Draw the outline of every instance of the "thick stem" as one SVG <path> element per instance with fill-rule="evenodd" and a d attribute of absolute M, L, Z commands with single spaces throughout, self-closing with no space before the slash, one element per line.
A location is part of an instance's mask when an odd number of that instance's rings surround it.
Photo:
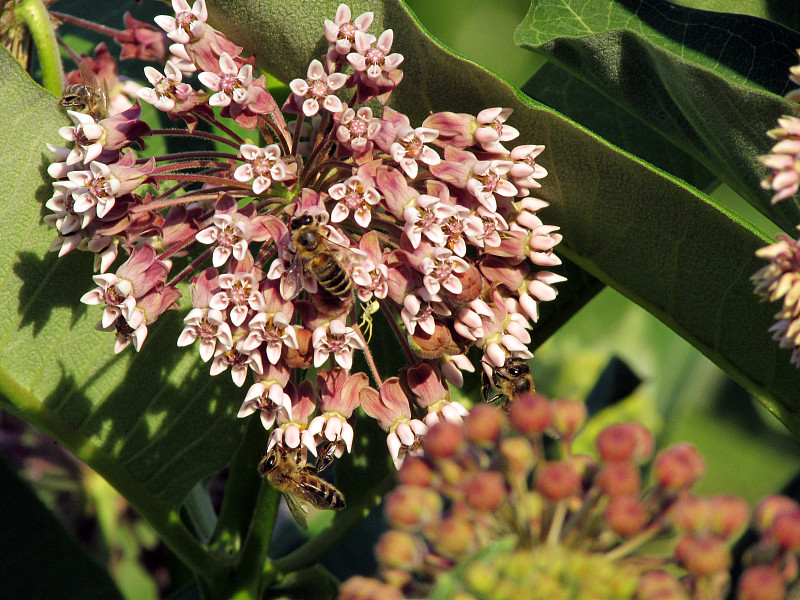
<path fill-rule="evenodd" d="M 22 0 L 14 9 L 14 14 L 16 18 L 24 23 L 30 32 L 36 49 L 42 73 L 43 85 L 50 93 L 57 97 L 61 96 L 64 84 L 64 73 L 55 33 L 47 10 L 41 0 Z"/>
<path fill-rule="evenodd" d="M 154 129 L 150 131 L 152 136 L 162 135 L 167 136 L 183 136 L 207 139 L 223 143 L 237 149 L 237 152 L 241 144 L 235 142 L 227 138 L 210 133 L 196 130 L 192 131 L 184 129 Z"/>

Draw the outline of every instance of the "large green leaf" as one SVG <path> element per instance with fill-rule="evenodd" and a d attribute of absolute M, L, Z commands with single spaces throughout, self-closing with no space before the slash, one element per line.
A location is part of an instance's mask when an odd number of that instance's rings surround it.
<path fill-rule="evenodd" d="M 81 546 L 4 460 L 0 459 L 0 529 L 4 533 L 0 539 L 0 576 L 4 598 L 25 598 L 33 600 L 56 598 L 81 598 L 100 597 L 112 600 L 121 600 L 122 596 L 107 572 L 92 560 Z"/>
<path fill-rule="evenodd" d="M 800 376 L 788 363 L 788 352 L 779 350 L 767 332 L 775 308 L 757 303 L 747 277 L 762 265 L 752 254 L 768 240 L 738 220 L 696 190 L 625 153 L 544 106 L 528 100 L 500 80 L 474 64 L 453 55 L 427 37 L 400 2 L 386 0 L 380 3 L 355 2 L 351 6 L 355 15 L 366 9 L 376 11 L 374 28 L 391 27 L 396 35 L 393 49 L 405 55 L 404 80 L 391 100 L 394 107 L 407 113 L 418 124 L 430 111 L 449 110 L 474 113 L 488 106 L 506 106 L 516 109 L 511 123 L 521 130 L 520 142 L 545 144 L 547 149 L 540 159 L 550 172 L 539 195 L 553 203 L 543 214 L 544 221 L 560 224 L 565 237 L 561 252 L 580 266 L 645 307 L 728 371 L 736 380 L 758 396 L 795 431 L 800 430 L 800 421 L 795 414 Z M 309 61 L 325 46 L 318 24 L 333 13 L 329 5 L 245 0 L 209 1 L 212 22 L 256 54 L 258 64 L 285 81 L 304 75 Z M 719 109 L 726 96 L 717 99 L 717 118 L 731 125 L 744 119 L 744 109 L 768 112 L 762 105 L 772 106 L 770 119 L 787 108 L 778 97 L 758 90 L 742 88 L 737 110 Z M 767 118 L 746 135 L 739 129 L 739 149 L 750 146 L 752 156 L 763 151 Z M 713 138 L 715 151 L 722 152 L 731 145 L 726 139 Z M 798 222 L 796 210 L 786 208 L 785 223 Z M 744 187 L 758 187 L 753 168 L 749 168 L 750 180 Z M 634 88 L 640 81 L 627 81 Z"/>
<path fill-rule="evenodd" d="M 178 313 L 169 313 L 152 326 L 141 353 L 112 354 L 113 336 L 93 330 L 100 313 L 79 303 L 81 295 L 92 288 L 90 255 L 75 252 L 60 259 L 47 251 L 55 232 L 42 223 L 43 205 L 51 193 L 45 142 L 60 144 L 57 128 L 68 122 L 55 99 L 33 83 L 6 51 L 0 52 L 0 75 L 4 83 L 0 93 L 4 114 L 0 142 L 4 180 L 0 276 L 5 288 L 0 297 L 0 398 L 5 406 L 52 435 L 102 475 L 164 534 L 190 553 L 199 550 L 186 531 L 170 514 L 197 481 L 224 466 L 240 439 L 243 424 L 235 418 L 241 395 L 224 377 L 210 378 L 191 352 L 178 352 L 174 344 L 183 324 Z"/>
<path fill-rule="evenodd" d="M 776 117 L 791 113 L 791 105 L 778 96 L 789 88 L 788 68 L 797 62 L 795 48 L 800 47 L 800 34 L 780 25 L 749 16 L 716 13 L 677 6 L 663 0 L 576 1 L 534 0 L 529 12 L 514 36 L 518 44 L 540 51 L 654 130 L 653 135 L 662 136 L 696 159 L 760 211 L 789 233 L 800 220 L 800 212 L 789 202 L 770 206 L 770 193 L 758 186 L 767 171 L 756 159 L 767 152 L 772 144 L 764 133 L 775 126 Z"/>

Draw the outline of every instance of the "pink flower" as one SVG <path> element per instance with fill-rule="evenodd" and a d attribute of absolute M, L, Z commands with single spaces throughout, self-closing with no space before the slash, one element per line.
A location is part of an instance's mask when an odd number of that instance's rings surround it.
<path fill-rule="evenodd" d="M 259 312 L 248 322 L 249 333 L 242 347 L 251 350 L 264 345 L 268 361 L 272 364 L 276 364 L 281 356 L 284 346 L 294 349 L 298 349 L 298 342 L 295 327 L 289 323 L 289 317 L 283 313 L 279 312 L 275 313 Z"/>
<path fill-rule="evenodd" d="M 186 0 L 172 0 L 172 6 L 177 16 L 158 15 L 153 20 L 167 33 L 167 37 L 176 42 L 184 44 L 202 36 L 205 30 L 205 25 L 208 15 L 204 0 L 197 0 L 191 8 Z"/>
<path fill-rule="evenodd" d="M 467 182 L 466 189 L 472 193 L 482 205 L 491 211 L 497 211 L 497 205 L 495 194 L 506 197 L 514 197 L 517 193 L 517 189 L 506 177 L 514 163 L 507 161 L 492 160 L 494 161 L 478 161 L 473 165 L 472 176 Z"/>
<path fill-rule="evenodd" d="M 405 222 L 404 230 L 413 248 L 419 247 L 423 233 L 434 245 L 443 246 L 445 242 L 445 238 L 442 224 L 452 213 L 436 197 L 423 194 L 417 197 L 414 205 L 407 206 L 402 214 Z"/>
<path fill-rule="evenodd" d="M 370 79 L 378 79 L 384 72 L 388 73 L 399 67 L 403 60 L 403 56 L 397 53 L 389 54 L 393 41 L 393 31 L 389 29 L 381 34 L 374 48 L 372 45 L 375 41 L 374 36 L 359 31 L 355 31 L 355 46 L 356 52 L 352 52 L 347 55 L 347 59 L 356 71 L 365 72 Z"/>
<path fill-rule="evenodd" d="M 224 52 L 220 57 L 219 64 L 221 75 L 214 72 L 206 71 L 199 74 L 198 79 L 207 87 L 216 92 L 207 100 L 211 106 L 227 107 L 232 103 L 243 105 L 247 103 L 248 95 L 248 88 L 253 81 L 253 72 L 252 65 L 248 64 L 238 67 L 231 56 Z"/>
<path fill-rule="evenodd" d="M 476 115 L 477 128 L 474 134 L 476 139 L 487 152 L 501 153 L 505 152 L 505 149 L 500 142 L 513 140 L 519 136 L 519 130 L 504 124 L 508 117 L 513 113 L 513 109 L 504 109 L 497 107 L 483 110 Z"/>
<path fill-rule="evenodd" d="M 434 140 L 438 134 L 436 130 L 419 127 L 415 129 L 409 127 L 400 131 L 396 142 L 391 145 L 389 150 L 393 160 L 399 163 L 404 172 L 413 180 L 418 174 L 418 161 L 430 166 L 439 164 L 442 158 L 432 149 L 424 145 Z"/>
<path fill-rule="evenodd" d="M 231 368 L 231 376 L 234 384 L 240 387 L 244 384 L 247 374 L 251 368 L 255 374 L 263 374 L 263 365 L 259 349 L 248 351 L 243 348 L 244 340 L 240 340 L 231 348 L 226 348 L 221 346 L 216 348 L 215 355 L 210 368 L 210 374 L 213 376 L 222 373 L 229 367 Z"/>
<path fill-rule="evenodd" d="M 269 188 L 273 181 L 284 181 L 292 176 L 281 158 L 280 147 L 276 144 L 272 144 L 263 149 L 251 144 L 243 144 L 240 148 L 240 154 L 247 162 L 237 167 L 233 175 L 237 181 L 246 182 L 253 180 L 252 189 L 255 194 L 261 194 Z"/>
<path fill-rule="evenodd" d="M 351 9 L 345 4 L 340 4 L 337 9 L 334 21 L 325 19 L 324 24 L 325 37 L 339 55 L 345 55 L 349 53 L 351 48 L 355 41 L 355 35 L 357 31 L 366 32 L 373 20 L 374 16 L 373 12 L 366 12 L 362 14 L 353 21 L 351 18 Z"/>
<path fill-rule="evenodd" d="M 308 430 L 307 426 L 309 417 L 313 414 L 316 409 L 315 395 L 313 384 L 308 380 L 304 380 L 297 389 L 291 386 L 287 389 L 291 398 L 291 410 L 288 416 L 279 412 L 277 419 L 280 426 L 271 433 L 267 447 L 268 451 L 278 443 L 288 448 L 302 448 L 316 456 L 317 452 L 315 436 Z"/>
<path fill-rule="evenodd" d="M 353 176 L 343 182 L 335 184 L 329 188 L 328 193 L 337 202 L 331 213 L 331 221 L 337 223 L 345 220 L 349 216 L 351 209 L 354 213 L 354 219 L 358 225 L 366 229 L 371 221 L 371 209 L 380 202 L 380 194 L 375 188 L 368 185 L 362 177 Z"/>
<path fill-rule="evenodd" d="M 79 162 L 88 163 L 98 158 L 102 153 L 105 134 L 105 129 L 95 121 L 93 117 L 83 113 L 67 110 L 67 113 L 74 122 L 74 126 L 61 127 L 58 132 L 61 137 L 75 144 L 66 159 L 66 165 L 74 165 Z"/>
<path fill-rule="evenodd" d="M 411 418 L 410 406 L 407 398 L 403 392 L 397 377 L 391 377 L 383 382 L 379 393 L 371 388 L 367 388 L 362 395 L 361 404 L 366 413 L 371 417 L 377 420 L 380 426 L 389 433 L 387 437 L 387 445 L 396 468 L 400 469 L 406 454 L 418 454 L 420 449 L 420 439 L 427 431 L 427 426 L 421 421 Z"/>
<path fill-rule="evenodd" d="M 139 98 L 153 105 L 158 109 L 167 112 L 172 112 L 178 104 L 178 112 L 187 108 L 185 104 L 195 93 L 191 86 L 182 82 L 183 73 L 173 61 L 166 61 L 164 76 L 151 66 L 144 67 L 144 75 L 154 87 L 150 88 L 141 87 L 136 93 Z"/>
<path fill-rule="evenodd" d="M 337 140 L 358 155 L 368 152 L 372 147 L 372 140 L 378 133 L 381 128 L 381 122 L 373 117 L 372 109 L 368 107 L 360 107 L 357 112 L 351 108 L 346 108 L 337 116 L 339 125 L 336 130 Z"/>
<path fill-rule="evenodd" d="M 292 405 L 290 396 L 284 392 L 283 386 L 276 382 L 256 382 L 249 388 L 244 401 L 237 414 L 238 419 L 251 415 L 258 410 L 263 427 L 267 430 L 271 429 L 277 419 L 281 418 L 290 422 L 292 418 Z"/>
<path fill-rule="evenodd" d="M 240 325 L 245 321 L 249 309 L 256 311 L 262 310 L 264 306 L 264 298 L 258 288 L 259 286 L 257 278 L 252 273 L 242 272 L 237 272 L 220 275 L 219 284 L 221 291 L 214 295 L 209 303 L 210 307 L 221 311 L 228 310 L 228 314 L 231 321 L 236 326 Z"/>
<path fill-rule="evenodd" d="M 389 290 L 389 269 L 383 261 L 383 252 L 380 247 L 377 232 L 371 231 L 363 236 L 359 242 L 359 249 L 368 257 L 354 268 L 351 277 L 353 282 L 357 287 L 357 294 L 360 300 L 365 303 L 371 301 L 373 297 L 380 299 L 386 298 Z"/>
<path fill-rule="evenodd" d="M 456 256 L 447 248 L 433 248 L 431 256 L 423 258 L 420 263 L 419 270 L 424 274 L 423 283 L 431 295 L 437 295 L 442 287 L 453 294 L 460 294 L 463 288 L 461 282 L 455 275 L 465 273 L 469 268 L 469 264 L 461 258 Z"/>
<path fill-rule="evenodd" d="M 772 199 L 774 203 L 794 195 L 800 188 L 800 169 L 797 164 L 800 160 L 800 118 L 789 116 L 785 116 L 777 120 L 781 127 L 768 131 L 767 135 L 773 139 L 779 140 L 768 155 L 759 157 L 760 162 L 772 170 L 772 173 L 761 181 L 761 188 L 775 191 Z"/>
<path fill-rule="evenodd" d="M 337 367 L 328 372 L 323 370 L 319 371 L 317 377 L 317 387 L 319 394 L 319 408 L 323 413 L 314 418 L 309 425 L 308 430 L 314 436 L 328 442 L 336 442 L 337 446 L 334 453 L 338 457 L 342 455 L 345 450 L 351 451 L 354 434 L 353 428 L 348 421 L 356 407 L 360 404 L 361 394 L 368 385 L 367 376 L 363 373 L 358 373 L 348 376 L 346 371 Z"/>
<path fill-rule="evenodd" d="M 319 326 L 315 329 L 312 336 L 312 342 L 314 350 L 314 366 L 318 368 L 323 365 L 332 353 L 338 366 L 349 370 L 352 366 L 352 353 L 354 349 L 364 350 L 364 342 L 352 327 L 348 327 L 340 320 L 336 319 L 330 322 L 327 328 Z"/>
<path fill-rule="evenodd" d="M 289 86 L 294 95 L 291 99 L 298 106 L 302 101 L 301 108 L 302 114 L 308 117 L 316 115 L 321 107 L 332 113 L 337 113 L 343 111 L 344 107 L 340 99 L 334 95 L 335 91 L 341 88 L 347 80 L 347 75 L 339 73 L 326 74 L 322 63 L 314 58 L 309 65 L 306 80 L 296 79 L 291 82 Z"/>

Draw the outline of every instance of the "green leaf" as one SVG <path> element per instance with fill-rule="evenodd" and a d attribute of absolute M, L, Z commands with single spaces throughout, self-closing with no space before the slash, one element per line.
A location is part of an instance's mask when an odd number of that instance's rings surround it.
<path fill-rule="evenodd" d="M 547 148 L 540 158 L 550 173 L 538 195 L 552 203 L 542 214 L 543 221 L 560 225 L 565 238 L 559 252 L 596 277 L 640 304 L 692 343 L 762 401 L 794 431 L 800 431 L 797 393 L 800 376 L 788 363 L 788 352 L 780 350 L 767 333 L 775 308 L 758 303 L 747 278 L 763 264 L 752 254 L 768 240 L 698 191 L 623 152 L 546 107 L 529 100 L 485 70 L 444 50 L 424 33 L 400 2 L 388 0 L 379 5 L 361 2 L 350 5 L 355 16 L 365 10 L 375 10 L 375 30 L 392 27 L 395 41 L 393 49 L 404 55 L 404 79 L 392 98 L 392 105 L 418 123 L 431 111 L 449 110 L 475 114 L 485 107 L 506 106 L 515 109 L 511 124 L 521 130 L 520 143 L 544 143 Z M 321 53 L 324 38 L 317 24 L 334 13 L 336 2 L 292 5 L 261 0 L 209 1 L 210 21 L 256 53 L 258 64 L 281 79 L 288 80 L 304 75 L 309 61 Z M 742 87 L 736 101 L 747 100 L 738 110 L 718 109 L 730 88 L 716 101 L 716 116 L 729 127 L 758 120 L 743 116 L 744 109 L 758 110 L 764 103 L 773 107 L 772 119 L 786 104 L 768 93 Z M 751 157 L 761 152 L 767 120 L 762 116 L 762 124 L 750 131 L 738 130 L 740 151 L 749 146 Z M 798 222 L 797 210 L 785 208 L 785 224 Z M 714 137 L 714 148 L 724 153 L 731 143 Z M 749 168 L 751 188 L 759 186 L 753 168 Z"/>
<path fill-rule="evenodd" d="M 111 600 L 122 599 L 121 594 L 106 571 L 92 560 L 81 545 L 65 530 L 63 525 L 40 501 L 26 483 L 22 481 L 4 459 L 0 458 L 0 528 L 3 534 L 0 538 L 0 577 L 4 596 L 10 598 L 25 598 L 33 600 L 55 598 L 102 598 Z"/>
<path fill-rule="evenodd" d="M 793 2 L 777 2 L 773 0 L 681 0 L 675 3 L 682 6 L 712 11 L 749 15 L 776 22 L 795 30 L 800 30 L 800 5 Z"/>
<path fill-rule="evenodd" d="M 539 51 L 587 83 L 655 131 L 693 157 L 788 233 L 800 219 L 800 213 L 791 202 L 770 205 L 771 193 L 760 188 L 759 182 L 768 172 L 756 159 L 769 151 L 772 144 L 764 132 L 775 127 L 776 117 L 791 113 L 792 105 L 776 95 L 788 90 L 788 68 L 797 62 L 795 48 L 800 47 L 800 34 L 779 25 L 748 16 L 723 14 L 678 7 L 662 0 L 580 1 L 536 0 L 514 36 L 518 44 Z"/>
<path fill-rule="evenodd" d="M 183 323 L 178 313 L 165 314 L 150 330 L 141 354 L 129 350 L 115 357 L 112 350 L 114 336 L 93 330 L 100 314 L 80 304 L 81 295 L 92 288 L 90 256 L 76 251 L 60 259 L 47 251 L 56 232 L 41 222 L 52 189 L 46 169 L 49 162 L 45 142 L 61 145 L 57 130 L 69 121 L 58 107 L 56 99 L 34 84 L 5 50 L 0 55 L 0 75 L 4 82 L 0 95 L 4 107 L 14 107 L 14 118 L 4 120 L 0 141 L 4 154 L 1 169 L 6 184 L 3 207 L 0 277 L 5 286 L 0 301 L 0 388 L 3 404 L 60 441 L 119 490 L 171 543 L 181 545 L 184 559 L 193 552 L 194 561 L 204 561 L 202 552 L 180 523 L 169 515 L 197 481 L 223 467 L 241 439 L 243 424 L 236 419 L 240 395 L 224 377 L 212 378 L 191 352 L 178 352 L 174 345 Z"/>

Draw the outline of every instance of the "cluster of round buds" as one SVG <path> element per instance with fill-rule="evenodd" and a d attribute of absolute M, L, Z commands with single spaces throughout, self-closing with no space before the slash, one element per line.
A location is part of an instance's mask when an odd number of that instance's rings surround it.
<path fill-rule="evenodd" d="M 504 146 L 520 134 L 506 123 L 512 111 L 493 107 L 477 114 L 435 113 L 417 127 L 404 114 L 384 106 L 379 115 L 363 103 L 376 98 L 384 104 L 402 79 L 402 56 L 392 51 L 393 31 L 371 35 L 372 13 L 353 18 L 344 4 L 323 29 L 330 46 L 325 56 L 311 62 L 304 77 L 289 82 L 291 94 L 281 110 L 240 48 L 206 23 L 205 1 L 172 0 L 176 15 L 156 18 L 182 62 L 167 59 L 162 71 L 148 66 L 144 73 L 152 87 L 140 87 L 137 97 L 187 125 L 187 129 L 151 130 L 139 120 L 139 106 L 96 123 L 89 114 L 70 112 L 76 124 L 61 133 L 74 147 L 54 150 L 60 162 L 50 166 L 56 192 L 47 205 L 57 213 L 46 219 L 58 229 L 57 248 L 62 254 L 76 248 L 98 253 L 97 287 L 83 299 L 104 309 L 101 327 L 117 332 L 117 352 L 132 342 L 138 351 L 150 324 L 181 297 L 176 284 L 190 278 L 192 306 L 177 344 L 196 345 L 214 375 L 228 370 L 238 387 L 253 376 L 239 415 L 259 413 L 266 428 L 274 428 L 270 443 L 316 452 L 316 444 L 336 440 L 339 453 L 351 447 L 350 418 L 359 405 L 387 431 L 387 443 L 397 466 L 406 454 L 419 451 L 419 438 L 438 420 L 459 422 L 467 410 L 450 400 L 447 382 L 461 386 L 463 370 L 475 370 L 465 352 L 477 346 L 487 373 L 513 359 L 529 359 L 530 327 L 538 318 L 538 303 L 555 298 L 553 285 L 564 278 L 546 269 L 561 263 L 552 250 L 562 236 L 537 215 L 548 204 L 529 195 L 548 172 L 536 162 L 543 145 Z M 231 151 L 202 151 L 139 159 L 126 147 L 148 135 L 179 135 L 211 140 Z M 380 314 L 396 337 L 409 366 L 397 377 L 382 377 L 369 349 L 372 322 Z M 351 371 L 355 352 L 363 353 L 373 379 Z M 252 131 L 259 142 L 243 139 L 224 123 L 227 118 Z M 314 385 L 297 370 L 322 368 Z M 202 119 L 221 133 L 204 133 L 195 127 Z M 130 257 L 113 271 L 120 245 Z"/>
<path fill-rule="evenodd" d="M 704 460 L 690 444 L 678 444 L 659 452 L 651 462 L 655 440 L 641 424 L 629 422 L 607 426 L 596 438 L 596 457 L 572 453 L 572 442 L 587 416 L 582 403 L 571 400 L 550 400 L 538 394 L 523 394 L 512 402 L 507 413 L 490 405 L 475 406 L 459 425 L 445 421 L 433 426 L 422 441 L 423 455 L 409 458 L 399 471 L 400 485 L 386 498 L 385 511 L 390 530 L 379 539 L 376 549 L 381 585 L 393 587 L 404 598 L 425 598 L 442 574 L 449 572 L 450 595 L 436 595 L 461 600 L 499 598 L 569 598 L 662 600 L 724 598 L 730 587 L 730 547 L 749 521 L 749 509 L 745 501 L 731 496 L 698 497 L 690 490 L 704 471 Z M 789 507 L 774 501 L 760 511 L 773 560 L 768 566 L 781 575 L 797 575 L 797 550 L 800 546 L 797 504 Z M 345 582 L 339 596 L 343 600 L 378 598 L 362 578 Z M 647 544 L 657 538 L 671 538 L 673 554 L 664 556 L 663 545 L 649 556 Z M 641 469 L 648 463 L 653 484 L 643 486 Z M 743 595 L 749 600 L 761 597 Z"/>

